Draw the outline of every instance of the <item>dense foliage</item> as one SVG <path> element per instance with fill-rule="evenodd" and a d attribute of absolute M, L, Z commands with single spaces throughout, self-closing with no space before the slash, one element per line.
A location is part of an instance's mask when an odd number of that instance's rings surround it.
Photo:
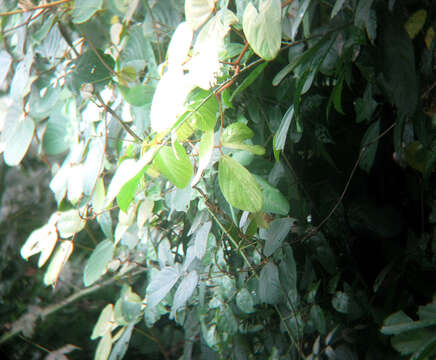
<path fill-rule="evenodd" d="M 3 154 L 0 176 L 2 206 L 1 233 L 4 240 L 0 269 L 4 281 L 0 289 L 1 316 L 4 333 L 0 340 L 1 351 L 12 358 L 83 359 L 159 358 L 170 359 L 321 359 L 432 359 L 436 354 L 436 231 L 436 194 L 433 187 L 436 158 L 436 3 L 429 0 L 104 0 L 17 1 L 1 0 L 0 89 L 7 112 L 0 124 L 0 150 Z M 14 203 L 22 189 L 21 208 Z M 54 288 L 48 293 L 40 284 Z M 32 194 L 32 182 L 39 190 Z"/>

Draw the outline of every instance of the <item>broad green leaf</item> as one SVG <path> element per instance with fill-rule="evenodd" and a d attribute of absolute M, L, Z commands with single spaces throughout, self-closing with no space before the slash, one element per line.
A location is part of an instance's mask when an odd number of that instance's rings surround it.
<path fill-rule="evenodd" d="M 273 141 L 273 147 L 275 151 L 280 151 L 284 149 L 290 124 L 294 116 L 294 107 L 295 106 L 291 105 L 283 117 L 281 122 L 279 128 L 274 136 Z M 278 156 L 275 156 L 277 161 L 279 160 Z"/>
<path fill-rule="evenodd" d="M 55 253 L 52 258 L 44 276 L 44 284 L 48 286 L 51 285 L 55 286 L 61 272 L 64 266 L 72 253 L 73 249 L 73 241 L 61 241 Z"/>
<path fill-rule="evenodd" d="M 238 330 L 238 322 L 230 306 L 226 305 L 224 309 L 225 310 L 221 310 L 217 325 L 218 329 L 230 335 L 231 336 L 236 334 Z"/>
<path fill-rule="evenodd" d="M 58 238 L 57 231 L 55 225 L 50 223 L 40 228 L 33 231 L 27 239 L 25 243 L 22 247 L 20 253 L 23 258 L 27 260 L 31 256 L 41 252 L 40 257 L 38 262 L 38 266 L 42 267 L 48 259 L 53 251 L 53 250 Z"/>
<path fill-rule="evenodd" d="M 277 55 L 280 49 L 281 41 L 281 4 L 280 0 L 260 0 L 258 10 L 255 7 L 251 2 L 247 5 L 244 12 L 242 25 L 244 33 L 250 45 L 256 54 L 268 61 L 274 59 Z"/>
<path fill-rule="evenodd" d="M 424 25 L 426 21 L 427 15 L 427 11 L 423 9 L 420 9 L 413 13 L 409 18 L 404 26 L 411 39 L 414 39 L 419 32 L 420 32 Z"/>
<path fill-rule="evenodd" d="M 335 310 L 341 313 L 346 314 L 351 313 L 352 301 L 350 297 L 347 293 L 343 292 L 336 292 L 336 293 L 332 300 L 332 305 Z"/>
<path fill-rule="evenodd" d="M 255 312 L 254 303 L 254 301 L 248 289 L 246 288 L 242 288 L 238 293 L 236 297 L 236 303 L 239 309 L 245 313 L 249 314 Z"/>
<path fill-rule="evenodd" d="M 146 104 L 151 104 L 154 92 L 154 88 L 152 86 L 140 84 L 135 84 L 132 86 L 125 86 L 119 85 L 119 89 L 124 99 L 130 104 L 134 106 L 142 106 Z"/>
<path fill-rule="evenodd" d="M 127 212 L 128 208 L 136 193 L 139 184 L 143 175 L 148 167 L 146 166 L 141 170 L 131 179 L 123 185 L 119 192 L 117 196 L 117 203 L 122 211 Z"/>
<path fill-rule="evenodd" d="M 298 277 L 297 270 L 297 265 L 294 257 L 292 247 L 288 244 L 283 245 L 283 258 L 279 265 L 279 276 L 281 281 L 281 285 L 284 290 L 290 295 L 291 299 L 296 300 L 298 299 L 297 288 Z"/>
<path fill-rule="evenodd" d="M 90 338 L 93 340 L 99 337 L 101 337 L 110 332 L 114 329 L 115 325 L 114 309 L 112 304 L 107 304 L 103 309 L 100 314 L 98 319 L 94 327 Z"/>
<path fill-rule="evenodd" d="M 420 320 L 429 320 L 436 319 L 436 298 L 434 297 L 432 302 L 424 306 L 420 306 L 418 310 L 418 312 Z"/>
<path fill-rule="evenodd" d="M 336 0 L 336 1 L 331 13 L 331 18 L 335 17 L 337 13 L 341 10 L 346 0 Z"/>
<path fill-rule="evenodd" d="M 193 169 L 192 164 L 183 146 L 176 142 L 174 146 L 175 153 L 170 146 L 165 146 L 160 149 L 155 158 L 154 164 L 161 173 L 172 183 L 179 188 L 185 188 L 189 183 L 193 175 Z"/>
<path fill-rule="evenodd" d="M 429 340 L 436 341 L 436 337 L 434 333 L 430 330 L 424 329 L 416 329 L 418 330 L 406 331 L 398 335 L 392 337 L 391 341 L 392 347 L 403 355 L 408 355 L 423 349 Z M 418 357 L 414 357 L 415 359 Z"/>
<path fill-rule="evenodd" d="M 234 98 L 235 97 L 242 92 L 252 84 L 259 76 L 264 70 L 265 68 L 268 64 L 267 62 L 257 65 L 256 67 L 241 83 L 235 90 L 232 94 L 229 100 L 231 103 Z"/>
<path fill-rule="evenodd" d="M 114 68 L 115 62 L 112 56 L 103 52 L 101 49 L 94 50 L 88 50 L 81 55 L 76 61 L 76 67 L 71 74 L 72 88 L 78 93 L 84 84 L 92 84 L 96 90 L 102 90 L 106 84 L 108 84 L 111 79 L 113 74 L 111 70 Z"/>
<path fill-rule="evenodd" d="M 191 92 L 188 98 L 186 106 L 188 111 L 192 111 L 192 126 L 203 131 L 210 131 L 214 129 L 216 122 L 217 118 L 218 104 L 217 100 L 215 96 L 211 96 L 210 92 L 202 89 L 196 89 Z"/>
<path fill-rule="evenodd" d="M 175 293 L 172 307 L 171 312 L 171 317 L 174 317 L 178 309 L 184 306 L 187 301 L 193 293 L 197 285 L 199 278 L 197 271 L 193 270 L 186 275 L 182 280 Z"/>
<path fill-rule="evenodd" d="M 279 273 L 276 265 L 272 262 L 269 262 L 262 268 L 259 279 L 258 292 L 260 301 L 264 303 L 271 304 L 279 304 L 281 297 L 281 290 L 280 286 Z"/>
<path fill-rule="evenodd" d="M 73 23 L 82 23 L 87 21 L 93 16 L 95 12 L 101 9 L 104 0 L 75 0 L 72 15 L 72 19 Z"/>
<path fill-rule="evenodd" d="M 219 162 L 218 178 L 220 188 L 227 202 L 234 207 L 245 211 L 256 212 L 260 211 L 262 207 L 262 194 L 259 186 L 250 172 L 235 160 L 227 156 L 222 156 Z"/>
<path fill-rule="evenodd" d="M 398 311 L 385 319 L 381 332 L 386 335 L 394 335 L 409 331 L 427 327 L 436 325 L 436 318 L 430 320 L 426 320 L 414 321 L 402 311 Z"/>
<path fill-rule="evenodd" d="M 290 210 L 290 206 L 289 202 L 283 194 L 277 189 L 271 185 L 261 177 L 255 175 L 256 180 L 260 186 L 262 193 L 262 211 L 280 215 L 287 215 Z"/>
<path fill-rule="evenodd" d="M 137 294 L 132 291 L 130 286 L 126 292 L 122 295 L 121 302 L 121 307 L 122 317 L 129 323 L 138 321 L 140 317 L 142 308 L 142 299 Z"/>
<path fill-rule="evenodd" d="M 107 360 L 111 352 L 112 344 L 112 337 L 110 332 L 108 332 L 101 338 L 98 344 L 95 355 L 94 360 Z"/>
<path fill-rule="evenodd" d="M 271 256 L 282 244 L 284 240 L 290 231 L 293 224 L 294 224 L 295 220 L 290 218 L 280 218 L 272 221 L 267 229 L 260 229 L 260 238 L 265 239 L 264 256 Z"/>
<path fill-rule="evenodd" d="M 33 63 L 34 57 L 33 50 L 32 52 L 30 48 L 26 53 L 24 59 L 19 62 L 15 69 L 11 84 L 10 85 L 10 95 L 14 101 L 19 101 L 30 92 L 30 86 L 32 81 L 31 74 L 31 68 Z"/>
<path fill-rule="evenodd" d="M 359 165 L 361 169 L 369 173 L 373 165 L 375 158 L 378 146 L 378 140 L 377 138 L 380 132 L 380 120 L 377 121 L 370 125 L 364 135 L 361 142 L 361 147 L 362 151 L 364 151 L 360 159 Z"/>
<path fill-rule="evenodd" d="M 120 360 L 124 358 L 125 354 L 127 351 L 131 337 L 134 327 L 135 323 L 132 323 L 128 325 L 120 338 L 116 343 L 112 350 L 110 355 L 109 360 Z"/>
<path fill-rule="evenodd" d="M 235 122 L 224 128 L 222 136 L 222 141 L 228 143 L 240 143 L 244 141 L 253 137 L 254 133 L 247 125 L 241 122 Z"/>
<path fill-rule="evenodd" d="M 198 29 L 209 17 L 215 7 L 216 0 L 185 0 L 185 14 L 187 22 L 194 31 Z"/>
<path fill-rule="evenodd" d="M 75 234 L 83 229 L 85 225 L 85 221 L 80 216 L 80 211 L 76 209 L 72 209 L 65 212 L 60 212 L 59 217 L 57 221 L 56 226 L 60 236 L 65 239 L 75 235 Z"/>
<path fill-rule="evenodd" d="M 26 117 L 19 121 L 18 125 L 15 129 L 14 133 L 11 138 L 11 141 L 8 141 L 4 152 L 4 159 L 6 163 L 10 166 L 15 166 L 19 164 L 25 155 L 28 149 L 33 138 L 35 127 L 34 121 L 30 117 Z"/>
<path fill-rule="evenodd" d="M 85 267 L 84 274 L 84 284 L 86 287 L 91 285 L 98 281 L 100 277 L 106 273 L 108 263 L 112 260 L 114 251 L 114 243 L 110 240 L 104 240 L 98 244 L 91 254 Z"/>
<path fill-rule="evenodd" d="M 153 276 L 151 281 L 147 288 L 147 306 L 151 308 L 159 304 L 173 287 L 176 283 L 180 277 L 180 273 L 177 267 L 174 266 L 170 267 L 164 267 L 163 269 Z"/>
<path fill-rule="evenodd" d="M 44 133 L 43 140 L 43 146 L 44 152 L 48 155 L 56 155 L 60 154 L 64 152 L 70 147 L 74 140 L 75 136 L 75 131 L 72 123 L 70 118 L 65 116 L 59 111 L 52 114 L 48 120 L 47 127 Z"/>

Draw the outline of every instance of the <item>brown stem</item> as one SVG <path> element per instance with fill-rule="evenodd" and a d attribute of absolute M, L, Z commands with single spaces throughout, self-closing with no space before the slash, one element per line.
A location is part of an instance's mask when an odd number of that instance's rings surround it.
<path fill-rule="evenodd" d="M 58 0 L 51 3 L 40 5 L 25 9 L 18 9 L 6 12 L 4 12 L 0 13 L 0 17 L 24 13 L 34 11 L 40 9 L 44 9 L 57 6 L 66 3 L 73 1 L 71 0 Z"/>

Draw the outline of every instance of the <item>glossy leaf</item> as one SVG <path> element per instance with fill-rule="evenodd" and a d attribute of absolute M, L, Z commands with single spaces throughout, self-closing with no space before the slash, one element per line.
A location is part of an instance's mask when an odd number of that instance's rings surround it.
<path fill-rule="evenodd" d="M 174 150 L 169 146 L 162 147 L 155 157 L 154 163 L 158 170 L 172 183 L 179 188 L 185 188 L 189 183 L 193 175 L 193 169 L 192 164 L 183 146 L 176 142 L 174 145 Z"/>
<path fill-rule="evenodd" d="M 302 22 L 308 8 L 311 2 L 311 0 L 303 0 L 299 5 L 297 13 L 291 29 L 291 39 L 294 40 L 297 34 L 299 27 Z"/>
<path fill-rule="evenodd" d="M 260 188 L 256 181 L 249 171 L 235 160 L 227 156 L 222 156 L 219 162 L 219 168 L 218 173 L 219 185 L 224 197 L 229 204 L 234 207 L 245 211 L 256 212 L 261 210 L 262 206 L 262 196 Z"/>
<path fill-rule="evenodd" d="M 283 117 L 280 124 L 279 128 L 274 136 L 273 142 L 273 146 L 275 151 L 280 151 L 284 149 L 288 133 L 289 127 L 294 116 L 294 107 L 295 106 L 291 105 Z M 278 159 L 279 161 L 279 156 L 275 156 L 277 161 Z"/>
<path fill-rule="evenodd" d="M 106 273 L 108 263 L 113 259 L 114 245 L 111 240 L 104 240 L 98 244 L 91 254 L 85 267 L 84 274 L 84 285 L 89 286 L 93 284 L 100 279 L 100 277 Z"/>
<path fill-rule="evenodd" d="M 239 309 L 248 314 L 255 312 L 254 303 L 253 299 L 250 293 L 246 288 L 242 288 L 238 293 L 236 296 L 236 303 Z"/>
<path fill-rule="evenodd" d="M 280 0 L 260 0 L 258 9 L 250 2 L 246 7 L 244 12 L 242 25 L 244 33 L 250 45 L 256 54 L 268 61 L 274 59 L 277 55 L 280 49 L 281 39 L 281 4 Z"/>

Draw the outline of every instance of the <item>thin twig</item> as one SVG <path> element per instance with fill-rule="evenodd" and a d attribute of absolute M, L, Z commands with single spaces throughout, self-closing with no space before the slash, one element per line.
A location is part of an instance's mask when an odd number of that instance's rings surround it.
<path fill-rule="evenodd" d="M 73 1 L 71 0 L 59 0 L 51 3 L 40 5 L 25 9 L 18 9 L 6 12 L 4 12 L 0 13 L 0 17 L 7 16 L 24 13 L 34 11 L 40 9 L 44 9 L 57 6 L 66 3 Z"/>

